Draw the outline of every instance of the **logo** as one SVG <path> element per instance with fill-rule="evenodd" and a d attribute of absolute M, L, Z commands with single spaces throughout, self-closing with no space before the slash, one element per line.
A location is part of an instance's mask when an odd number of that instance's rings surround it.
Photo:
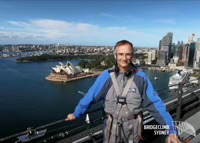
<path fill-rule="evenodd" d="M 128 92 L 136 92 L 136 88 L 129 88 Z"/>
<path fill-rule="evenodd" d="M 176 121 L 173 122 L 175 127 L 176 127 L 178 132 L 178 136 L 180 136 L 184 133 L 186 133 L 195 137 L 196 136 L 196 132 L 193 126 L 190 124 L 186 122 Z"/>
<path fill-rule="evenodd" d="M 153 130 L 155 136 L 156 135 L 169 135 L 169 126 L 167 125 L 144 125 L 144 130 Z"/>
<path fill-rule="evenodd" d="M 144 125 L 144 130 L 153 130 L 155 136 L 156 135 L 168 135 L 170 134 L 170 130 L 176 130 L 177 132 L 177 136 L 181 137 L 182 139 L 186 141 L 191 139 L 192 135 L 194 137 L 196 136 L 196 132 L 194 127 L 190 124 L 186 122 L 177 121 L 173 121 L 173 126 L 165 125 Z"/>

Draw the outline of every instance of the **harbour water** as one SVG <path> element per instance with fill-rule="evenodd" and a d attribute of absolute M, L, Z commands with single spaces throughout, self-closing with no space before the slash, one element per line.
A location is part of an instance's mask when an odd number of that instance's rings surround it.
<path fill-rule="evenodd" d="M 77 91 L 81 91 L 86 92 L 93 83 L 96 78 L 89 78 L 70 82 L 66 83 L 60 82 L 52 82 L 45 80 L 45 77 L 50 74 L 51 68 L 58 64 L 59 61 L 44 62 L 34 63 L 16 63 L 16 58 L 5 58 L 0 60 L 0 116 L 1 114 L 0 123 L 0 138 L 19 132 L 26 130 L 27 127 L 35 127 L 62 119 L 64 119 L 67 115 L 67 113 L 71 113 L 74 109 L 77 104 L 82 97 Z M 166 87 L 168 84 L 169 78 L 172 74 L 172 73 L 156 71 L 152 70 L 145 70 L 151 81 L 155 89 Z M 162 99 L 168 99 L 168 93 L 163 93 L 160 95 Z M 75 65 L 77 65 L 79 61 L 77 60 L 70 61 Z M 160 80 L 154 80 L 155 75 Z M 67 61 L 60 61 L 64 63 Z M 97 104 L 94 108 L 98 106 Z"/>

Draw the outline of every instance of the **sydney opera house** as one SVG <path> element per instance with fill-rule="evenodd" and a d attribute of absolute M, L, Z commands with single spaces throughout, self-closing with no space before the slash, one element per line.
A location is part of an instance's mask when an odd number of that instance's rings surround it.
<path fill-rule="evenodd" d="M 66 64 L 64 64 L 61 62 L 58 63 L 60 64 L 55 66 L 57 67 L 53 67 L 52 70 L 51 74 L 44 79 L 46 79 L 51 81 L 55 81 L 64 82 L 72 81 L 85 78 L 98 76 L 101 72 L 90 72 L 89 69 L 85 69 L 85 70 L 79 68 L 81 67 L 77 66 L 73 66 L 73 64 L 72 63 L 68 61 Z"/>
<path fill-rule="evenodd" d="M 73 64 L 72 63 L 68 61 L 66 64 L 66 65 L 61 62 L 59 62 L 59 65 L 55 65 L 57 66 L 52 68 L 53 72 L 53 73 L 64 74 L 70 75 L 74 75 L 78 74 L 82 72 L 79 66 L 75 66 L 77 67 L 73 66 Z"/>

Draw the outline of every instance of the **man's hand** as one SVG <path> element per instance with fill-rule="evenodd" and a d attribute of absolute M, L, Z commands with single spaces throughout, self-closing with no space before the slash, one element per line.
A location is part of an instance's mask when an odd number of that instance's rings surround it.
<path fill-rule="evenodd" d="M 71 114 L 68 114 L 67 119 L 66 117 L 65 121 L 69 121 L 74 120 L 76 119 L 73 113 L 69 113 Z"/>
<path fill-rule="evenodd" d="M 181 143 L 181 142 L 178 138 L 176 134 L 171 134 L 168 136 L 168 140 L 167 143 Z"/>

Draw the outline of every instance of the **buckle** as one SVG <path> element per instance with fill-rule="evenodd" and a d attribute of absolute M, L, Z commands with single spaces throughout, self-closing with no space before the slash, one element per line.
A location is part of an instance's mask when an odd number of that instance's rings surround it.
<path fill-rule="evenodd" d="M 123 104 L 121 105 L 127 104 L 126 101 L 126 97 L 117 97 L 117 103 Z"/>
<path fill-rule="evenodd" d="M 134 114 L 133 117 L 135 119 L 137 119 L 138 115 L 139 114 Z"/>

